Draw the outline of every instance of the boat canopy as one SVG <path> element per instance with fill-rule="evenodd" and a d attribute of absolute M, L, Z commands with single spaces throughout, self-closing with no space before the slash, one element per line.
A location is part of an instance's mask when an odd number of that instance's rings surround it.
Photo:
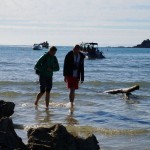
<path fill-rule="evenodd" d="M 98 45 L 98 43 L 94 43 L 93 42 L 89 43 L 82 43 L 85 45 Z"/>
<path fill-rule="evenodd" d="M 91 48 L 91 49 L 95 48 L 98 49 L 98 43 L 93 42 L 89 42 L 83 43 L 83 42 L 80 44 L 81 50 L 84 49 Z"/>

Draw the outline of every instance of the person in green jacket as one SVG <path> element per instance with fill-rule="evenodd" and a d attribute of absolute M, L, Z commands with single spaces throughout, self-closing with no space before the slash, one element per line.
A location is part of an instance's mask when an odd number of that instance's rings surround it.
<path fill-rule="evenodd" d="M 50 92 L 52 88 L 52 82 L 53 72 L 55 71 L 59 71 L 60 67 L 59 69 L 59 64 L 56 56 L 55 56 L 57 49 L 55 46 L 51 46 L 53 47 L 50 47 L 49 51 L 40 58 L 37 62 L 34 68 L 39 71 L 39 79 L 40 87 L 40 91 L 37 95 L 36 100 L 34 104 L 37 106 L 40 99 L 46 91 L 45 101 L 46 103 L 46 108 L 50 107 L 49 106 L 50 94 Z"/>

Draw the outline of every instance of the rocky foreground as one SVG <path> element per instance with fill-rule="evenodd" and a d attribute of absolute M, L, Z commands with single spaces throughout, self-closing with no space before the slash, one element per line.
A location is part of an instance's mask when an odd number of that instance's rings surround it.
<path fill-rule="evenodd" d="M 80 137 L 74 136 L 66 130 L 66 129 L 63 125 L 59 124 L 53 125 L 52 127 L 48 128 L 43 127 L 35 128 L 30 128 L 27 132 L 28 139 L 28 143 L 27 145 L 23 143 L 21 138 L 15 133 L 13 122 L 10 116 L 12 116 L 14 112 L 15 104 L 12 102 L 6 102 L 2 100 L 0 100 L 0 150 L 100 150 L 97 139 L 96 139 L 95 135 L 92 135 L 84 139 Z"/>

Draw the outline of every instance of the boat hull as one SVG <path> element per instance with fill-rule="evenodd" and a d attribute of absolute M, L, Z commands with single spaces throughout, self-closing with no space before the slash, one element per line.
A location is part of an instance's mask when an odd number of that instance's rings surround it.
<path fill-rule="evenodd" d="M 33 50 L 42 50 L 44 48 L 40 45 L 35 45 L 35 43 L 33 46 Z"/>

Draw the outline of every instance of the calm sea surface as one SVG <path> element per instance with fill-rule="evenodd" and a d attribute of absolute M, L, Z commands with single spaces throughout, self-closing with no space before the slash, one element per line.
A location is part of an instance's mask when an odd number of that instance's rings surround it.
<path fill-rule="evenodd" d="M 53 88 L 51 92 L 51 102 L 49 110 L 45 109 L 44 96 L 39 103 L 39 107 L 35 108 L 34 103 L 36 95 L 39 91 L 38 77 L 34 72 L 34 65 L 40 56 L 48 50 L 34 51 L 31 46 L 0 46 L 0 99 L 7 101 L 11 101 L 15 103 L 15 111 L 12 117 L 14 123 L 25 127 L 25 130 L 16 130 L 17 134 L 22 138 L 25 143 L 27 143 L 27 132 L 28 128 L 41 126 L 48 127 L 56 123 L 61 123 L 67 127 L 70 132 L 77 131 L 81 136 L 85 136 L 90 133 L 94 133 L 98 140 L 102 150 L 146 150 L 150 149 L 150 49 L 124 48 L 101 48 L 105 55 L 106 59 L 98 60 L 91 60 L 85 59 L 85 83 L 80 85 L 80 89 L 76 91 L 75 106 L 74 111 L 71 113 L 69 109 L 69 101 L 68 96 L 69 92 L 63 80 L 63 64 L 64 58 L 67 52 L 73 48 L 69 47 L 58 46 L 58 51 L 56 55 L 60 65 L 60 71 L 54 73 L 53 81 Z M 107 90 L 130 87 L 137 84 L 140 86 L 140 89 L 132 92 L 133 96 L 130 100 L 125 100 L 123 94 L 117 94 L 113 95 L 104 93 Z"/>

